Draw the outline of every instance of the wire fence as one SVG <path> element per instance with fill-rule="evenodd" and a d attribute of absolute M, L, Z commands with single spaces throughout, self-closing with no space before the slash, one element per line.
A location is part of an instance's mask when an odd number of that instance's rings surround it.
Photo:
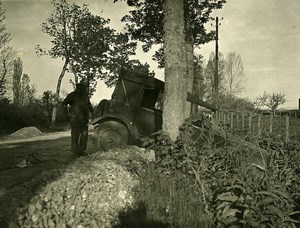
<path fill-rule="evenodd" d="M 293 112 L 282 115 L 281 114 L 275 115 L 271 114 L 267 115 L 252 113 L 242 113 L 223 111 L 219 111 L 214 113 L 212 117 L 214 122 L 226 129 L 230 131 L 237 132 L 251 132 L 256 134 L 259 136 L 266 132 L 270 134 L 275 134 L 282 137 L 285 142 L 289 142 L 291 138 L 300 138 L 300 120 L 297 116 L 297 113 Z"/>

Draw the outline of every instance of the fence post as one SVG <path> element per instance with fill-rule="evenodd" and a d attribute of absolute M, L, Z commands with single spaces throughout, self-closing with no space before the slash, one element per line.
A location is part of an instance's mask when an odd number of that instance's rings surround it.
<path fill-rule="evenodd" d="M 244 113 L 242 113 L 242 130 L 244 130 L 245 126 L 245 124 Z"/>
<path fill-rule="evenodd" d="M 286 143 L 289 142 L 289 115 L 286 115 L 286 119 L 285 130 L 285 141 Z"/>
<path fill-rule="evenodd" d="M 273 128 L 273 114 L 270 115 L 270 120 L 269 133 L 272 134 Z"/>
<path fill-rule="evenodd" d="M 231 129 L 233 129 L 233 120 L 234 116 L 233 113 L 231 113 L 230 124 Z"/>
<path fill-rule="evenodd" d="M 252 131 L 252 113 L 250 113 L 249 120 L 249 131 Z"/>
<path fill-rule="evenodd" d="M 230 114 L 228 112 L 227 117 L 227 122 L 229 126 L 230 123 Z"/>
<path fill-rule="evenodd" d="M 222 122 L 222 126 L 225 127 L 224 116 L 224 112 L 223 110 L 220 114 L 220 121 Z"/>
<path fill-rule="evenodd" d="M 237 112 L 236 116 L 237 128 L 237 130 L 239 130 L 239 114 Z"/>
<path fill-rule="evenodd" d="M 261 116 L 259 113 L 258 118 L 258 135 L 261 136 Z"/>

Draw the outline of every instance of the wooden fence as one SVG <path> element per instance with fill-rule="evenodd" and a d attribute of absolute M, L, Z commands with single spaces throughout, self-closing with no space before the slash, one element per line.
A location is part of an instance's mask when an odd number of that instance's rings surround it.
<path fill-rule="evenodd" d="M 241 113 L 222 111 L 216 111 L 212 117 L 214 122 L 220 126 L 234 132 L 249 132 L 256 133 L 260 136 L 263 132 L 267 132 L 271 134 L 279 134 L 287 143 L 291 137 L 295 137 L 300 136 L 300 119 L 293 113 L 288 114 L 284 115 L 265 115 L 253 113 Z"/>

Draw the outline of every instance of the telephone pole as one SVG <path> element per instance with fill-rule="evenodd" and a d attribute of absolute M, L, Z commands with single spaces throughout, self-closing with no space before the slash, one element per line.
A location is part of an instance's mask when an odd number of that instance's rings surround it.
<path fill-rule="evenodd" d="M 217 107 L 218 110 L 219 108 L 219 78 L 218 65 L 219 60 L 218 51 L 219 47 L 218 46 L 218 34 L 219 20 L 217 16 L 216 19 L 216 38 L 215 55 L 216 55 L 215 58 L 215 88 L 215 100 Z"/>
<path fill-rule="evenodd" d="M 215 78 L 215 101 L 218 109 L 220 108 L 219 99 L 219 46 L 218 42 L 219 38 L 219 19 L 220 18 L 216 17 L 216 55 Z"/>

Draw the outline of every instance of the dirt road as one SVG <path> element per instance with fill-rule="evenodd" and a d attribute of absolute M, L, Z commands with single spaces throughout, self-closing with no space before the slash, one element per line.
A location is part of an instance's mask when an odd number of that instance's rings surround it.
<path fill-rule="evenodd" d="M 19 139 L 0 141 L 0 190 L 5 189 L 7 190 L 15 186 L 20 185 L 43 171 L 57 168 L 67 163 L 71 160 L 70 141 L 70 131 L 51 133 L 26 139 Z M 90 136 L 86 153 L 91 153 L 95 150 Z"/>

